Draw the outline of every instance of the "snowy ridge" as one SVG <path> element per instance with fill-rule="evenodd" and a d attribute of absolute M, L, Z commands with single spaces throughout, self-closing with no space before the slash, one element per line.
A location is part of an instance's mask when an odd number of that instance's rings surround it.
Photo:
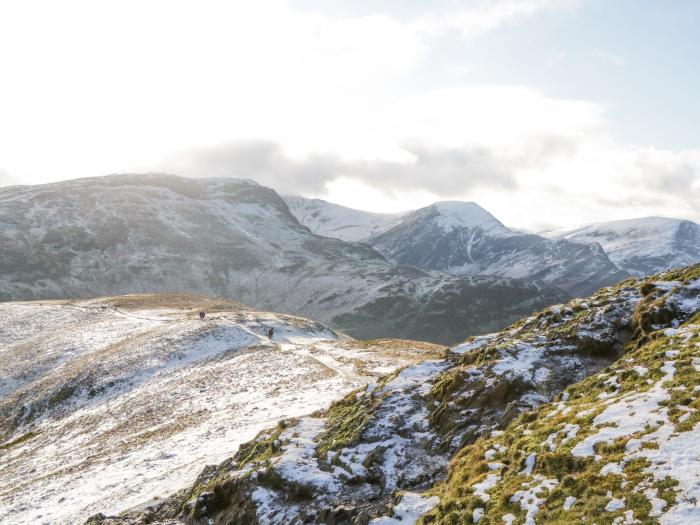
<path fill-rule="evenodd" d="M 429 206 L 413 212 L 412 216 L 406 218 L 406 220 L 419 220 L 426 218 L 432 221 L 445 232 L 449 232 L 455 229 L 480 229 L 494 236 L 506 236 L 514 234 L 509 230 L 492 215 L 474 202 L 452 201 L 440 201 Z"/>
<path fill-rule="evenodd" d="M 292 213 L 300 223 L 307 227 L 314 233 L 322 236 L 336 238 L 351 242 L 364 242 L 376 235 L 393 227 L 404 217 L 405 213 L 388 214 L 368 212 L 345 207 L 319 199 L 309 199 L 302 197 L 288 196 L 283 198 Z"/>
<path fill-rule="evenodd" d="M 566 453 L 598 431 L 612 432 L 608 424 L 595 418 L 609 406 L 611 413 L 629 414 L 629 409 L 617 410 L 612 405 L 634 385 L 633 395 L 645 396 L 645 389 L 677 377 L 683 359 L 685 371 L 700 370 L 700 340 L 687 332 L 700 308 L 700 275 L 697 267 L 649 281 L 632 281 L 603 290 L 589 298 L 551 307 L 498 333 L 472 339 L 450 351 L 444 359 L 415 364 L 351 393 L 325 412 L 297 420 L 286 428 L 261 435 L 247 446 L 261 451 L 266 440 L 277 436 L 273 452 L 248 461 L 231 460 L 200 476 L 198 485 L 153 507 L 148 514 L 132 514 L 117 518 L 101 518 L 104 524 L 125 523 L 143 516 L 158 522 L 207 521 L 225 517 L 235 523 L 402 523 L 401 518 L 413 524 L 422 512 L 426 523 L 541 523 L 571 515 L 574 523 L 588 503 L 600 513 L 604 508 L 618 524 L 631 523 L 624 494 L 615 487 L 581 478 L 582 490 L 605 490 L 600 498 L 569 490 L 571 483 L 559 470 L 558 452 Z M 683 402 L 666 415 L 694 427 L 696 408 Z M 613 475 L 619 470 L 593 446 L 601 461 L 584 459 L 587 465 Z M 657 345 L 658 336 L 687 342 L 686 350 Z M 656 487 L 662 500 L 669 495 L 652 481 L 639 487 L 642 495 Z M 691 390 L 666 387 L 667 392 L 677 391 L 679 399 Z M 645 457 L 655 458 L 655 450 L 650 449 Z M 693 501 L 692 487 L 685 501 Z M 653 496 L 649 504 L 660 505 Z M 676 361 L 670 374 L 669 361 Z M 636 359 L 637 352 L 649 358 Z"/>
<path fill-rule="evenodd" d="M 205 465 L 222 461 L 262 430 L 283 420 L 326 407 L 333 399 L 430 353 L 430 344 L 397 351 L 380 343 L 370 345 L 340 338 L 324 325 L 291 316 L 258 311 L 233 303 L 194 296 L 130 296 L 79 301 L 0 303 L 0 488 L 0 522 L 18 525 L 41 523 L 80 523 L 99 510 L 115 513 L 188 486 Z M 197 315 L 201 307 L 209 313 L 202 322 Z M 274 328 L 273 340 L 267 338 L 267 329 Z"/>
<path fill-rule="evenodd" d="M 642 276 L 694 264 L 700 261 L 700 226 L 692 221 L 658 217 L 643 218 L 596 223 L 569 230 L 559 230 L 542 233 L 550 238 L 565 239 L 579 242 L 600 244 L 614 263 L 634 275 Z"/>
<path fill-rule="evenodd" d="M 565 240 L 552 240 L 536 235 L 519 233 L 508 229 L 489 213 L 475 203 L 463 202 L 439 202 L 409 214 L 396 226 L 370 239 L 370 244 L 391 261 L 430 270 L 437 270 L 457 275 L 478 275 L 499 276 L 521 279 L 537 279 L 559 287 L 572 295 L 588 295 L 603 286 L 617 283 L 629 275 L 615 266 L 599 246 L 576 243 Z"/>
<path fill-rule="evenodd" d="M 0 190 L 0 300 L 90 297 L 134 293 L 165 293 L 176 291 L 225 297 L 266 310 L 282 311 L 316 319 L 356 337 L 399 337 L 452 343 L 476 332 L 482 320 L 454 332 L 455 319 L 478 316 L 479 305 L 467 298 L 480 294 L 493 297 L 489 317 L 495 330 L 541 307 L 563 299 L 561 290 L 535 283 L 486 278 L 468 279 L 396 265 L 367 245 L 318 236 L 297 221 L 276 191 L 247 180 L 214 178 L 196 179 L 152 173 L 105 176 L 43 185 L 6 187 Z M 371 310 L 377 303 L 391 303 L 392 308 L 383 307 L 383 315 L 356 322 L 355 315 L 364 308 Z M 457 309 L 433 298 L 460 296 L 466 298 Z M 511 292 L 509 301 L 503 297 L 506 290 Z M 408 332 L 420 324 L 421 331 Z"/>

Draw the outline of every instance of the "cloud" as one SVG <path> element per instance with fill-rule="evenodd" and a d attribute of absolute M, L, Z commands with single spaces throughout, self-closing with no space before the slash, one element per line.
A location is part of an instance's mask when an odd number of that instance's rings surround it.
<path fill-rule="evenodd" d="M 279 143 L 268 141 L 237 142 L 182 153 L 167 160 L 161 169 L 194 177 L 234 177 L 251 178 L 282 193 L 319 197 L 353 207 L 378 211 L 396 211 L 420 207 L 440 199 L 476 200 L 507 224 L 539 230 L 556 226 L 574 226 L 586 222 L 659 215 L 687 218 L 700 222 L 700 151 L 675 152 L 621 145 L 608 138 L 602 139 L 598 135 L 574 138 L 565 134 L 533 137 L 516 150 L 470 144 L 459 147 L 430 145 L 420 142 L 404 142 L 401 147 L 406 156 L 404 160 L 346 159 L 334 154 L 289 155 Z"/>
<path fill-rule="evenodd" d="M 700 151 L 672 152 L 659 150 L 652 148 L 632 148 L 631 152 L 635 174 L 626 178 L 630 186 L 632 198 L 636 198 L 640 203 L 665 207 L 673 202 L 673 206 L 677 212 L 698 214 L 700 207 Z"/>
<path fill-rule="evenodd" d="M 297 157 L 289 156 L 279 143 L 266 140 L 233 142 L 215 147 L 186 151 L 165 160 L 159 169 L 194 177 L 225 177 L 250 178 L 286 194 L 318 195 L 325 192 L 330 184 L 340 179 L 354 179 L 392 196 L 405 191 L 421 191 L 443 198 L 484 188 L 501 191 L 515 191 L 518 187 L 516 172 L 524 168 L 539 169 L 551 160 L 575 151 L 578 144 L 569 137 L 543 136 L 529 141 L 526 147 L 516 152 L 479 145 L 466 145 L 459 147 L 434 146 L 416 141 L 403 143 L 401 149 L 405 154 L 405 160 L 359 159 L 344 159 L 335 154 L 318 153 Z"/>
<path fill-rule="evenodd" d="M 456 31 L 464 38 L 470 38 L 505 25 L 514 23 L 544 10 L 559 9 L 570 9 L 578 6 L 581 2 L 577 0 L 478 0 L 474 1 L 451 2 L 439 6 L 429 14 L 417 18 L 413 23 L 424 33 L 433 37 L 448 31 Z"/>
<path fill-rule="evenodd" d="M 464 38 L 471 38 L 507 25 L 519 22 L 540 12 L 550 10 L 571 9 L 579 6 L 582 0 L 433 0 L 429 2 L 422 0 L 356 0 L 349 2 L 342 0 L 292 0 L 292 5 L 311 12 L 318 12 L 333 16 L 350 18 L 374 15 L 378 13 L 386 14 L 408 26 L 424 37 L 428 38 L 437 37 L 449 32 L 456 32 Z"/>
<path fill-rule="evenodd" d="M 13 185 L 22 183 L 22 181 L 5 170 L 0 168 L 0 187 L 5 186 Z"/>
<path fill-rule="evenodd" d="M 196 177 L 228 177 L 251 178 L 262 184 L 270 186 L 283 193 L 306 194 L 322 194 L 328 184 L 340 178 L 350 178 L 369 183 L 390 194 L 405 188 L 429 191 L 437 195 L 445 196 L 456 191 L 467 191 L 476 187 L 487 187 L 510 189 L 515 188 L 515 181 L 509 168 L 516 160 L 501 158 L 492 151 L 482 147 L 448 148 L 435 148 L 417 144 L 404 145 L 403 149 L 412 159 L 405 161 L 369 160 L 345 160 L 334 154 L 311 154 L 298 159 L 287 155 L 280 144 L 263 140 L 239 142 L 183 153 L 166 160 L 161 167 L 165 170 Z"/>

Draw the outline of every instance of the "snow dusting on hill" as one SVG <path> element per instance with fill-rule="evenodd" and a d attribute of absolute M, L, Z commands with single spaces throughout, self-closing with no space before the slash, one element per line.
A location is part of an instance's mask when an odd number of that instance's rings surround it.
<path fill-rule="evenodd" d="M 332 400 L 410 362 L 433 354 L 436 348 L 424 344 L 392 346 L 391 342 L 361 343 L 339 336 L 323 325 L 300 318 L 254 310 L 232 303 L 193 296 L 132 296 L 76 301 L 0 303 L 0 522 L 16 524 L 79 523 L 99 510 L 118 512 L 168 494 L 191 483 L 205 465 L 223 461 L 264 428 L 327 406 Z M 198 319 L 199 308 L 208 311 L 204 320 Z M 274 329 L 273 338 L 268 340 L 268 329 Z"/>

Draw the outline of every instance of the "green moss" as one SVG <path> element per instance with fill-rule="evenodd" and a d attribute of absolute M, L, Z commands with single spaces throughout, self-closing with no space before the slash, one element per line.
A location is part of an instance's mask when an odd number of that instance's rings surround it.
<path fill-rule="evenodd" d="M 640 487 L 652 487 L 658 489 L 658 497 L 673 505 L 676 497 L 677 482 L 671 478 L 656 481 L 650 472 L 648 460 L 641 458 L 627 460 L 626 446 L 630 438 L 640 438 L 655 431 L 659 427 L 651 425 L 631 436 L 622 437 L 610 443 L 596 443 L 595 451 L 599 458 L 573 456 L 570 451 L 579 442 L 599 429 L 592 424 L 595 417 L 608 406 L 601 395 L 612 393 L 617 398 L 626 394 L 645 392 L 665 376 L 661 368 L 669 358 L 665 352 L 674 349 L 675 375 L 663 384 L 671 397 L 664 403 L 668 409 L 668 416 L 679 432 L 690 430 L 700 421 L 700 398 L 692 389 L 700 383 L 700 374 L 692 363 L 699 352 L 700 335 L 687 332 L 678 337 L 666 335 L 661 331 L 650 332 L 646 343 L 629 349 L 627 355 L 599 374 L 585 379 L 567 389 L 566 414 L 559 403 L 546 404 L 534 411 L 523 414 L 509 425 L 502 436 L 479 439 L 459 452 L 451 463 L 447 480 L 432 490 L 441 498 L 440 505 L 425 517 L 424 522 L 437 524 L 470 523 L 473 509 L 479 507 L 486 509 L 481 524 L 502 523 L 502 516 L 510 512 L 522 523 L 524 512 L 510 500 L 518 490 L 524 490 L 523 482 L 537 483 L 536 479 L 556 479 L 560 483 L 550 492 L 544 491 L 539 495 L 543 500 L 537 518 L 537 524 L 591 523 L 610 524 L 629 509 L 640 523 L 647 525 L 659 523 L 656 518 L 650 517 L 651 504 Z M 484 454 L 498 445 L 506 449 L 493 460 L 503 464 L 499 481 L 489 492 L 490 499 L 487 503 L 474 496 L 473 484 L 483 481 L 490 473 Z M 618 463 L 624 460 L 624 476 L 615 474 L 600 475 L 601 468 L 610 462 Z M 533 476 L 524 476 L 522 472 L 524 459 L 531 453 L 537 454 Z M 563 428 L 568 424 L 579 425 L 576 438 L 564 442 Z M 624 499 L 626 508 L 613 512 L 604 510 L 612 498 Z M 566 511 L 562 504 L 568 496 L 576 497 L 576 504 Z M 642 444 L 646 448 L 658 446 L 654 441 Z M 635 370 L 636 366 L 644 367 L 647 372 Z M 649 304 L 659 299 L 650 295 Z M 616 382 L 608 381 L 614 374 Z"/>
<path fill-rule="evenodd" d="M 653 277 L 654 280 L 661 281 L 679 281 L 686 284 L 693 280 L 700 278 L 700 264 L 696 264 L 696 265 L 680 269 L 673 270 Z"/>
<path fill-rule="evenodd" d="M 15 446 L 27 441 L 31 439 L 40 433 L 36 431 L 30 431 L 26 433 L 13 440 L 0 445 L 0 451 L 7 450 Z"/>
<path fill-rule="evenodd" d="M 247 464 L 253 462 L 263 462 L 268 460 L 280 452 L 279 438 L 281 434 L 291 423 L 283 420 L 273 429 L 260 432 L 253 440 L 241 445 L 233 460 L 238 470 Z M 292 426 L 295 423 L 291 422 Z"/>

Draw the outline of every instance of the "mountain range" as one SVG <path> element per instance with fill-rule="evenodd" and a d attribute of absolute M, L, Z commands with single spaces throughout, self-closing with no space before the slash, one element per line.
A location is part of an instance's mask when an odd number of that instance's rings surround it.
<path fill-rule="evenodd" d="M 547 231 L 535 234 L 508 228 L 476 203 L 456 201 L 438 202 L 418 210 L 395 214 L 380 214 L 351 209 L 317 199 L 286 197 L 291 212 L 305 225 L 319 235 L 367 243 L 393 262 L 459 275 L 494 275 L 524 279 L 538 279 L 563 289 L 573 296 L 588 295 L 602 286 L 615 283 L 630 275 L 643 276 L 700 262 L 700 225 L 688 220 L 652 217 L 592 224 L 569 230 Z"/>
<path fill-rule="evenodd" d="M 689 220 L 655 217 L 642 218 L 590 224 L 575 229 L 544 232 L 549 238 L 565 239 L 579 242 L 599 244 L 616 265 L 635 276 L 642 276 L 673 268 L 683 267 L 700 261 L 700 225 Z"/>
<path fill-rule="evenodd" d="M 392 263 L 369 245 L 318 236 L 299 223 L 275 191 L 244 179 L 190 179 L 157 173 L 89 178 L 44 185 L 7 187 L 0 190 L 0 298 L 7 300 L 78 298 L 130 293 L 183 292 L 219 296 L 267 310 L 281 311 L 313 318 L 360 338 L 387 336 L 451 343 L 482 330 L 496 330 L 530 312 L 567 297 L 564 291 L 543 282 L 484 276 L 458 276 Z"/>
<path fill-rule="evenodd" d="M 175 291 L 219 296 L 260 308 L 311 317 L 358 338 L 395 337 L 454 343 L 470 335 L 496 330 L 539 308 L 619 282 L 630 274 L 641 275 L 695 262 L 700 258 L 700 226 L 687 220 L 643 219 L 537 235 L 509 229 L 479 205 L 467 202 L 439 202 L 416 211 L 399 214 L 368 213 L 317 200 L 294 197 L 281 198 L 274 190 L 243 179 L 191 179 L 165 174 L 127 174 L 66 181 L 46 185 L 4 187 L 0 193 L 0 300 L 92 297 L 128 293 L 165 293 Z"/>

